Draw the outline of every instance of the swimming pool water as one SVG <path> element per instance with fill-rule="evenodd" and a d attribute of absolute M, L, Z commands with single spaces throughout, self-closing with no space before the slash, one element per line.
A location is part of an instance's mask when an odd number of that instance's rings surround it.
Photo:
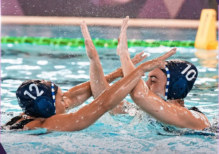
<path fill-rule="evenodd" d="M 210 153 L 214 154 L 218 153 L 218 134 L 214 132 L 204 131 L 192 131 L 185 129 L 172 132 L 165 132 L 155 120 L 139 110 L 136 116 L 132 116 L 132 114 L 112 116 L 107 113 L 102 117 L 93 125 L 86 129 L 78 132 L 53 132 L 45 134 L 45 129 L 40 129 L 35 131 L 17 132 L 8 132 L 3 131 L 1 135 L 1 142 L 7 153 L 43 153 L 47 154 L 52 153 L 119 153 L 163 153 L 167 154 L 176 153 Z M 84 48 L 73 48 L 42 46 L 20 45 L 2 45 L 1 60 L 1 125 L 2 125 L 13 116 L 21 112 L 16 99 L 15 94 L 17 88 L 24 80 L 33 79 L 42 79 L 51 80 L 58 84 L 64 92 L 70 88 L 78 84 L 89 80 L 89 61 L 86 55 Z M 199 71 L 198 78 L 193 89 L 185 100 L 186 107 L 190 107 L 195 106 L 205 113 L 212 123 L 217 122 L 218 112 L 218 67 L 217 65 L 218 59 L 216 50 L 208 53 L 191 48 L 178 48 L 178 53 L 171 58 L 186 60 L 194 63 L 197 67 Z M 116 54 L 115 49 L 97 48 L 105 74 L 109 73 L 120 66 L 119 58 Z M 128 49 L 132 57 L 137 53 L 143 50 L 150 55 L 146 60 L 155 58 L 170 50 L 168 47 L 148 48 L 137 47 Z M 91 98 L 82 105 L 70 111 L 73 112 L 94 99 Z M 133 103 L 129 95 L 126 100 Z M 105 34 L 103 34 L 107 38 Z"/>
<path fill-rule="evenodd" d="M 135 116 L 125 115 L 111 116 L 106 113 L 103 117 L 90 127 L 82 131 L 76 132 L 54 132 L 42 135 L 31 135 L 20 133 L 14 133 L 3 132 L 1 135 L 1 140 L 4 147 L 8 153 L 24 153 L 28 152 L 33 153 L 121 153 L 208 153 L 217 153 L 217 140 L 215 136 L 201 135 L 191 133 L 186 135 L 179 136 L 179 134 L 162 132 L 162 129 L 156 125 L 154 126 L 150 124 L 150 119 L 144 114 Z M 1 111 L 7 112 L 1 115 L 1 125 L 13 116 L 7 115 L 12 111 L 14 115 L 21 111 L 17 103 L 15 92 L 17 88 L 24 80 L 37 78 L 51 80 L 58 84 L 64 92 L 75 85 L 89 80 L 89 61 L 83 48 L 81 52 L 76 54 L 61 54 L 55 51 L 48 51 L 49 54 L 39 52 L 31 53 L 22 52 L 22 46 L 19 46 L 21 52 L 17 52 L 3 48 L 1 63 Z M 179 58 L 185 60 L 192 61 L 197 67 L 199 71 L 199 78 L 195 84 L 194 88 L 186 99 L 186 107 L 196 106 L 207 115 L 211 121 L 218 115 L 217 84 L 217 64 L 209 68 L 203 65 L 203 59 L 196 58 L 195 53 L 197 49 L 178 48 L 178 53 L 171 58 Z M 120 66 L 120 61 L 114 49 L 102 49 L 98 49 L 100 58 L 105 74 L 109 73 Z M 143 50 L 150 55 L 147 60 L 154 58 L 171 49 L 166 47 L 152 48 L 142 48 L 131 48 L 130 51 L 132 57 L 137 53 Z M 44 48 L 35 46 L 40 52 Z M 128 95 L 126 100 L 133 103 Z M 85 104 L 92 102 L 91 97 Z M 209 61 L 217 60 L 217 58 L 213 57 Z M 69 112 L 76 111 L 79 107 Z M 164 134 L 159 136 L 159 133 Z M 214 133 L 212 135 L 218 135 Z"/>

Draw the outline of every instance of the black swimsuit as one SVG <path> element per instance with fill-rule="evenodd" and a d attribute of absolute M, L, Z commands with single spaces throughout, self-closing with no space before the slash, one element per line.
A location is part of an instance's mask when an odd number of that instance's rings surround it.
<path fill-rule="evenodd" d="M 201 112 L 198 108 L 194 106 L 195 107 L 188 108 L 188 110 L 192 110 L 203 114 L 205 114 Z"/>
<path fill-rule="evenodd" d="M 7 128 L 10 130 L 17 129 L 23 129 L 24 126 L 28 123 L 34 120 L 35 119 L 26 119 L 21 121 L 17 123 L 15 123 L 23 117 L 21 116 L 17 116 L 13 118 L 10 120 L 10 121 L 5 124 L 6 125 L 1 126 L 1 129 L 4 130 Z"/>

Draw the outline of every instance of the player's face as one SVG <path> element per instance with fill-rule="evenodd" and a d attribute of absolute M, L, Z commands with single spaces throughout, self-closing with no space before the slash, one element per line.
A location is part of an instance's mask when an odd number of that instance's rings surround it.
<path fill-rule="evenodd" d="M 56 107 L 56 114 L 61 114 L 65 113 L 67 109 L 69 106 L 69 105 L 65 100 L 64 102 L 62 90 L 58 87 L 58 91 L 57 91 L 55 103 Z"/>
<path fill-rule="evenodd" d="M 147 85 L 150 90 L 157 95 L 158 95 L 158 93 L 164 96 L 165 96 L 165 90 L 167 79 L 166 75 L 158 68 L 155 69 L 149 72 L 148 76 L 148 80 L 146 82 Z"/>

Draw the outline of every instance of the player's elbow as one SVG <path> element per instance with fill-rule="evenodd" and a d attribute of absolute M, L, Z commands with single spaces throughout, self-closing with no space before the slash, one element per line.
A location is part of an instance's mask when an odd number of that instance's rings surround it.
<path fill-rule="evenodd" d="M 186 128 L 188 128 L 196 130 L 203 130 L 205 128 L 210 127 L 210 124 L 207 118 L 203 119 L 205 118 L 201 118 L 197 119 L 192 117 L 193 118 L 187 119 L 181 119 L 181 127 Z M 203 116 L 205 115 L 200 115 Z"/>
<path fill-rule="evenodd" d="M 144 96 L 141 92 L 135 91 L 134 90 L 131 94 L 131 96 L 133 100 L 137 105 L 138 103 L 139 102 L 144 98 Z"/>

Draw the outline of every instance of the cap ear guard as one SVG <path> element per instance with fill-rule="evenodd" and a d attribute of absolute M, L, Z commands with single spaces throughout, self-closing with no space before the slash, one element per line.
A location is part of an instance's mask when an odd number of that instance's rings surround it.
<path fill-rule="evenodd" d="M 172 81 L 173 83 L 169 89 L 170 89 L 169 92 L 169 96 L 170 98 L 179 99 L 183 96 L 185 91 L 186 91 L 187 83 L 187 81 L 184 76 L 182 76 L 178 77 L 175 81 Z"/>
<path fill-rule="evenodd" d="M 55 115 L 55 106 L 53 105 L 54 103 L 52 102 L 54 101 L 49 98 L 44 96 L 39 96 L 41 97 L 37 97 L 37 99 L 35 101 L 35 107 L 39 114 L 43 117 L 47 118 L 53 116 L 51 115 Z"/>
<path fill-rule="evenodd" d="M 51 82 L 51 87 L 52 101 L 50 98 L 43 96 L 37 97 L 37 99 L 35 101 L 35 107 L 41 116 L 47 118 L 53 116 L 51 115 L 55 115 L 56 111 L 55 104 L 55 95 L 54 84 L 55 83 Z"/>

